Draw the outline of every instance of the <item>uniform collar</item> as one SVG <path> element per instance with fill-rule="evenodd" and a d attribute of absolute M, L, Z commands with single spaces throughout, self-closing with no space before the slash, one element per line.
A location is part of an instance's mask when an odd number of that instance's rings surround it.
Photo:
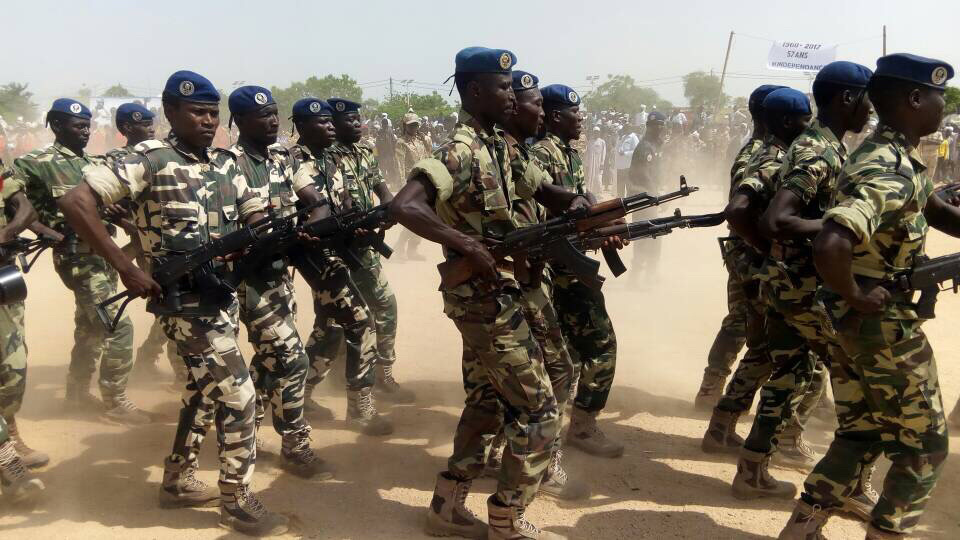
<path fill-rule="evenodd" d="M 466 111 L 461 109 L 458 115 L 458 126 L 463 126 L 467 127 L 473 131 L 476 137 L 483 141 L 486 144 L 493 143 L 498 135 L 502 137 L 504 132 L 496 126 L 493 127 L 493 133 L 487 133 L 476 119 L 476 118 Z"/>
<path fill-rule="evenodd" d="M 53 148 L 57 150 L 58 152 L 63 154 L 69 157 L 78 157 L 85 158 L 87 154 L 77 154 L 67 147 L 55 141 L 53 144 Z"/>
<path fill-rule="evenodd" d="M 574 150 L 568 143 L 564 143 L 560 138 L 560 137 L 550 132 L 547 132 L 545 138 L 545 139 L 549 140 L 555 144 L 559 148 L 567 152 Z"/>
<path fill-rule="evenodd" d="M 847 150 L 845 146 L 836 136 L 832 130 L 817 118 L 810 124 L 810 128 L 820 135 L 822 137 L 837 151 L 839 155 L 845 157 L 847 154 Z"/>
<path fill-rule="evenodd" d="M 188 149 L 180 142 L 178 137 L 172 132 L 171 132 L 166 140 L 168 144 L 180 154 L 196 162 L 204 161 L 201 158 Z M 203 149 L 205 155 L 206 161 L 213 161 L 212 148 L 208 147 Z"/>
<path fill-rule="evenodd" d="M 909 158 L 917 172 L 922 172 L 926 170 L 927 166 L 924 162 L 917 148 L 911 145 L 904 134 L 885 124 L 879 124 L 874 135 L 881 139 L 889 142 L 899 149 L 901 153 L 905 155 Z"/>
<path fill-rule="evenodd" d="M 239 139 L 235 143 L 230 149 L 234 151 L 238 154 L 242 153 L 245 154 L 256 162 L 261 163 L 267 159 L 267 156 L 259 154 L 257 150 L 250 148 L 245 147 Z M 269 153 L 269 147 L 268 150 Z"/>
<path fill-rule="evenodd" d="M 767 135 L 764 141 L 765 144 L 774 146 L 778 147 L 781 151 L 785 150 L 789 146 L 775 135 L 771 134 Z"/>

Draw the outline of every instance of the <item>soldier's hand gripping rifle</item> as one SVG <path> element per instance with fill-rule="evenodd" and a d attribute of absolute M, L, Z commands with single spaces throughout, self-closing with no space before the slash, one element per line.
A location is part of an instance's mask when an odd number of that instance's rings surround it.
<path fill-rule="evenodd" d="M 918 258 L 916 264 L 910 269 L 896 276 L 891 280 L 881 285 L 889 290 L 906 292 L 920 291 L 920 295 L 916 304 L 916 312 L 921 318 L 930 319 L 935 318 L 935 309 L 938 293 L 948 288 L 941 288 L 941 284 L 950 282 L 950 287 L 956 294 L 960 285 L 960 253 L 931 258 L 926 257 Z"/>
<path fill-rule="evenodd" d="M 31 239 L 22 237 L 18 237 L 8 242 L 0 243 L 0 261 L 12 260 L 15 256 L 19 261 L 24 273 L 28 273 L 36 261 L 43 251 L 57 244 L 57 242 L 51 238 L 42 235 L 35 239 Z M 34 257 L 28 259 L 31 254 Z"/>
<path fill-rule="evenodd" d="M 369 246 L 386 258 L 390 257 L 394 251 L 384 242 L 384 233 L 389 221 L 388 216 L 389 202 L 367 210 L 356 207 L 345 208 L 334 214 L 302 226 L 301 231 L 313 240 L 309 245 L 305 245 L 291 254 L 292 263 L 311 286 L 315 286 L 317 280 L 321 279 L 319 272 L 325 264 L 316 252 L 316 248 L 328 248 L 338 253 L 350 268 L 357 268 L 362 264 L 359 258 L 358 250 Z"/>
<path fill-rule="evenodd" d="M 609 200 L 590 206 L 570 211 L 541 223 L 514 230 L 501 238 L 491 238 L 492 245 L 488 249 L 495 260 L 500 261 L 508 257 L 525 258 L 530 251 L 534 251 L 543 259 L 560 263 L 568 270 L 574 273 L 587 286 L 598 289 L 602 286 L 603 278 L 599 274 L 599 262 L 586 256 L 571 241 L 571 237 L 604 227 L 630 213 L 642 210 L 689 195 L 699 189 L 687 185 L 685 177 L 680 177 L 680 190 L 659 196 L 645 193 Z M 443 262 L 438 267 L 443 288 L 453 288 L 473 278 L 474 269 L 466 258 L 461 257 Z M 626 270 L 615 249 L 603 248 L 603 255 L 615 276 L 621 274 Z"/>
<path fill-rule="evenodd" d="M 602 227 L 573 239 L 574 245 L 584 250 L 599 250 L 606 239 L 615 236 L 631 241 L 647 238 L 652 239 L 669 234 L 675 229 L 686 228 L 713 227 L 724 223 L 725 217 L 723 212 L 709 214 L 684 216 L 678 208 L 672 216 L 648 220 L 627 224 L 621 224 Z"/>

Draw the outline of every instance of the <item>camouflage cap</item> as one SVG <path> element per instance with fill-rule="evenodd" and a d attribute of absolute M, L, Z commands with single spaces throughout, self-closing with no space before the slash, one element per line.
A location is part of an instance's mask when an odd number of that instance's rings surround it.
<path fill-rule="evenodd" d="M 420 124 L 421 120 L 419 116 L 412 112 L 408 112 L 403 116 L 402 121 L 403 125 L 416 124 Z"/>

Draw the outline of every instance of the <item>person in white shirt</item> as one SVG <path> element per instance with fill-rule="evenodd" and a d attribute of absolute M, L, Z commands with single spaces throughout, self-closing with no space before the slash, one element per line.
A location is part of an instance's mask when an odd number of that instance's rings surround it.
<path fill-rule="evenodd" d="M 625 195 L 627 191 L 627 187 L 630 181 L 630 169 L 633 153 L 640 141 L 640 137 L 637 133 L 636 126 L 628 126 L 619 140 L 617 145 L 616 166 L 616 184 L 617 196 L 621 197 Z M 645 119 L 649 116 L 644 107 L 638 117 L 642 114 Z"/>
<path fill-rule="evenodd" d="M 599 127 L 593 127 L 590 133 L 590 141 L 587 147 L 585 169 L 586 174 L 587 188 L 589 192 L 596 193 L 600 191 L 599 189 L 603 175 L 603 166 L 606 158 L 607 146 Z"/>

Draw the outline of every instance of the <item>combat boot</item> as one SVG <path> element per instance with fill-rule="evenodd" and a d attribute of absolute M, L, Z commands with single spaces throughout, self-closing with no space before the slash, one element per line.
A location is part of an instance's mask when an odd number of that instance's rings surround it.
<path fill-rule="evenodd" d="M 103 402 L 106 404 L 107 410 L 103 413 L 105 417 L 115 422 L 127 425 L 144 425 L 153 421 L 149 415 L 135 406 L 127 397 L 123 391 L 105 397 Z"/>
<path fill-rule="evenodd" d="M 383 436 L 391 434 L 394 428 L 391 422 L 378 414 L 373 399 L 372 388 L 368 387 L 357 391 L 347 391 L 347 422 L 364 434 L 374 436 Z"/>
<path fill-rule="evenodd" d="M 379 394 L 385 400 L 400 404 L 410 404 L 415 402 L 415 395 L 411 390 L 403 388 L 400 385 L 395 379 L 393 373 L 393 366 L 378 364 L 376 368 L 376 388 Z"/>
<path fill-rule="evenodd" d="M 151 355 L 145 350 L 145 346 L 142 345 L 137 351 L 133 368 L 133 374 L 140 379 L 147 381 L 157 381 L 161 376 L 161 371 L 158 366 L 158 360 L 156 354 Z"/>
<path fill-rule="evenodd" d="M 590 497 L 590 486 L 583 480 L 569 478 L 566 472 L 562 466 L 562 450 L 559 449 L 554 452 L 544 478 L 539 487 L 539 493 L 563 500 L 578 500 L 585 499 Z"/>
<path fill-rule="evenodd" d="M 705 373 L 702 380 L 701 385 L 695 397 L 694 406 L 697 411 L 708 411 L 713 409 L 723 394 L 723 389 L 726 382 L 726 377 L 714 374 Z"/>
<path fill-rule="evenodd" d="M 324 461 L 315 454 L 310 447 L 309 428 L 283 436 L 281 451 L 281 468 L 299 477 L 318 480 L 328 480 L 333 478 L 333 474 L 326 465 Z"/>
<path fill-rule="evenodd" d="M 828 394 L 825 388 L 821 397 L 811 414 L 822 421 L 829 423 L 836 421 L 836 408 L 835 404 Z"/>
<path fill-rule="evenodd" d="M 221 527 L 255 537 L 264 537 L 273 536 L 285 533 L 289 527 L 289 519 L 283 515 L 267 511 L 255 495 L 250 491 L 249 486 L 242 484 L 232 484 L 220 483 L 221 499 L 221 510 L 219 523 Z"/>
<path fill-rule="evenodd" d="M 312 421 L 321 422 L 331 421 L 335 418 L 332 410 L 317 403 L 312 397 L 312 395 L 315 389 L 315 385 L 311 384 L 305 385 L 304 402 L 304 412 Z"/>
<path fill-rule="evenodd" d="M 7 423 L 10 439 L 15 443 L 15 449 L 25 467 L 30 468 L 36 468 L 46 466 L 49 462 L 49 456 L 42 452 L 30 448 L 24 441 L 20 435 L 15 419 L 11 419 Z"/>
<path fill-rule="evenodd" d="M 495 493 L 488 500 L 488 540 L 522 540 L 526 539 L 537 540 L 565 540 L 566 537 L 553 533 L 541 530 L 525 519 L 524 514 L 525 509 L 521 507 L 513 507 L 501 506 L 496 499 Z"/>
<path fill-rule="evenodd" d="M 736 429 L 740 414 L 714 408 L 713 413 L 701 443 L 701 448 L 705 453 L 738 455 L 745 440 L 736 434 Z"/>
<path fill-rule="evenodd" d="M 597 412 L 591 413 L 574 407 L 571 416 L 571 420 L 567 440 L 568 444 L 592 455 L 608 458 L 617 458 L 623 456 L 624 446 L 609 439 L 598 426 L 596 420 Z"/>
<path fill-rule="evenodd" d="M 31 477 L 25 468 L 22 461 L 15 448 L 15 443 L 9 439 L 0 445 L 0 491 L 7 502 L 14 505 L 25 505 L 36 501 L 41 495 L 45 488 L 42 481 Z"/>
<path fill-rule="evenodd" d="M 876 470 L 876 464 L 870 464 L 862 468 L 861 474 L 856 487 L 853 492 L 848 498 L 844 500 L 842 509 L 852 515 L 865 522 L 869 522 L 872 518 L 872 512 L 879 499 L 879 494 L 872 488 L 872 477 Z"/>
<path fill-rule="evenodd" d="M 791 499 L 796 495 L 797 489 L 792 483 L 776 480 L 767 472 L 771 455 L 751 451 L 743 448 L 741 452 L 736 475 L 733 481 L 732 490 L 734 497 L 741 499 L 752 499 L 768 497 Z"/>
<path fill-rule="evenodd" d="M 867 528 L 865 540 L 898 540 L 905 539 L 907 535 L 904 533 L 899 533 L 883 530 L 876 527 L 871 523 Z"/>
<path fill-rule="evenodd" d="M 218 489 L 203 482 L 195 477 L 196 469 L 196 464 L 188 464 L 181 456 L 174 456 L 165 458 L 164 463 L 163 477 L 158 496 L 160 507 L 166 509 L 192 507 L 205 507 L 216 506 L 220 501 L 220 494 Z"/>
<path fill-rule="evenodd" d="M 785 527 L 778 536 L 778 540 L 826 540 L 821 531 L 830 516 L 829 512 L 825 511 L 818 505 L 811 506 L 802 500 L 798 500 L 794 510 L 788 522 Z"/>
<path fill-rule="evenodd" d="M 464 505 L 472 483 L 470 480 L 457 480 L 445 472 L 438 474 L 434 493 L 428 511 L 424 529 L 425 533 L 431 536 L 456 536 L 480 539 L 487 538 L 487 526 L 470 510 Z"/>
<path fill-rule="evenodd" d="M 816 455 L 803 438 L 803 430 L 798 426 L 792 426 L 786 429 L 777 437 L 778 443 L 778 450 L 774 455 L 773 460 L 774 464 L 783 467 L 798 469 L 804 471 L 808 471 L 816 464 L 817 460 Z"/>
<path fill-rule="evenodd" d="M 956 428 L 960 428 L 960 400 L 952 412 L 949 416 L 948 423 L 952 426 Z"/>
<path fill-rule="evenodd" d="M 65 408 L 70 412 L 103 412 L 104 408 L 103 401 L 94 396 L 90 391 L 90 384 L 89 380 L 84 382 L 76 381 L 68 378 L 66 385 L 66 395 Z"/>

